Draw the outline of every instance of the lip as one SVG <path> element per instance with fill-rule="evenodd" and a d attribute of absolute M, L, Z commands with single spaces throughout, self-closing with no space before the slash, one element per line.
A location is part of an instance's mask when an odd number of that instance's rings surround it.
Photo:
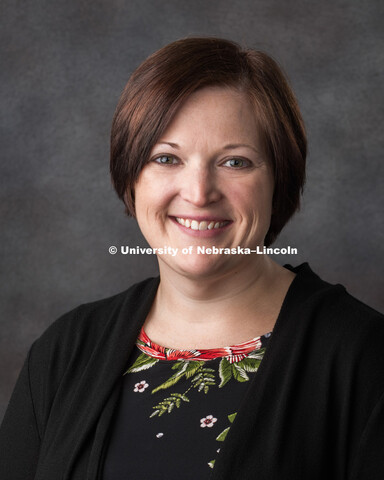
<path fill-rule="evenodd" d="M 191 215 L 185 214 L 187 215 L 180 214 L 176 214 L 178 215 L 172 215 L 169 217 L 173 219 L 177 218 L 181 218 L 195 220 L 199 222 L 204 221 L 208 221 L 223 222 L 228 221 L 226 222 L 231 222 L 231 220 L 227 218 L 214 216 L 201 216 Z"/>
<path fill-rule="evenodd" d="M 181 229 L 181 231 L 193 237 L 204 238 L 209 238 L 214 237 L 221 234 L 230 227 L 233 223 L 233 221 L 222 217 L 202 216 L 181 215 L 177 215 L 178 218 L 183 218 L 193 220 L 195 220 L 199 222 L 203 221 L 212 222 L 212 221 L 219 222 L 228 222 L 227 224 L 219 228 L 208 230 L 193 230 L 178 223 L 175 216 L 168 216 L 174 224 Z"/>

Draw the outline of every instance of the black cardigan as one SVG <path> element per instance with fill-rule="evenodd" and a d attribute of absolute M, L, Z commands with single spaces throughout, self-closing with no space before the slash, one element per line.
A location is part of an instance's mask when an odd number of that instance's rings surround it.
<path fill-rule="evenodd" d="M 297 273 L 285 299 L 264 358 L 255 376 L 223 446 L 212 474 L 212 480 L 305 480 L 384 480 L 384 317 L 352 297 L 339 285 L 333 286 L 321 280 L 305 264 L 293 270 Z M 139 332 L 155 296 L 159 279 L 149 279 L 114 297 L 81 306 L 61 317 L 33 344 L 14 391 L 0 433 L 0 480 L 94 480 L 100 477 L 100 466 L 112 414 L 118 398 L 123 373 Z"/>

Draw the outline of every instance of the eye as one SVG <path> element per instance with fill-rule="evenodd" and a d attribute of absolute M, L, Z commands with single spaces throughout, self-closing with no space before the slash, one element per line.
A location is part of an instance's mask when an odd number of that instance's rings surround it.
<path fill-rule="evenodd" d="M 239 169 L 244 168 L 250 166 L 250 162 L 249 161 L 242 158 L 232 158 L 228 160 L 222 165 L 229 167 L 236 169 Z"/>
<path fill-rule="evenodd" d="M 154 159 L 155 162 L 162 165 L 174 165 L 178 163 L 177 159 L 174 157 L 170 155 L 162 155 L 155 158 Z"/>

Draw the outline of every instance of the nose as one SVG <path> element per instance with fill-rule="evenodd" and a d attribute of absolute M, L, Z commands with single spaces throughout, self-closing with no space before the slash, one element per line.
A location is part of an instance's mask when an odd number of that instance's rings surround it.
<path fill-rule="evenodd" d="M 207 166 L 198 166 L 194 166 L 186 169 L 184 173 L 181 191 L 181 195 L 183 199 L 197 207 L 204 207 L 212 203 L 219 201 L 222 197 L 217 176 L 214 171 Z"/>

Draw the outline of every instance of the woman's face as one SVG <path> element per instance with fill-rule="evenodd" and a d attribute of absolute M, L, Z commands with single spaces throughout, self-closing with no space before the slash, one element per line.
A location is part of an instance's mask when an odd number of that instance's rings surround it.
<path fill-rule="evenodd" d="M 225 248 L 247 247 L 253 249 L 262 245 L 270 223 L 273 188 L 273 176 L 270 166 L 261 149 L 256 121 L 255 111 L 246 95 L 234 89 L 222 87 L 206 87 L 192 94 L 180 108 L 171 123 L 152 150 L 149 162 L 143 169 L 135 187 L 136 215 L 141 231 L 152 248 L 171 247 L 178 250 L 177 255 L 166 254 L 158 256 L 161 272 L 168 268 L 187 276 L 198 277 L 227 273 L 232 269 L 237 269 L 260 261 L 260 255 L 210 255 L 197 253 L 197 246 Z M 192 253 L 182 253 L 182 249 L 192 247 Z"/>

